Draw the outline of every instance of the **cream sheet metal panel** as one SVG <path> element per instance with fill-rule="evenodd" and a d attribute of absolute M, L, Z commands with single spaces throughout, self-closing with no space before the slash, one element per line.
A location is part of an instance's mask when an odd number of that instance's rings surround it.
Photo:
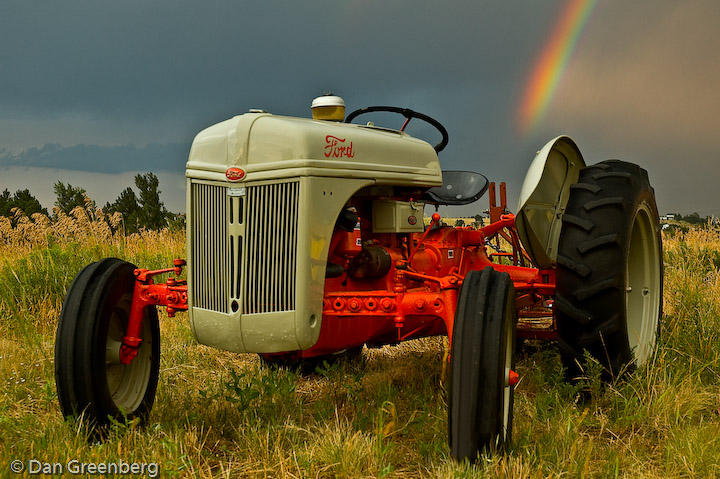
<path fill-rule="evenodd" d="M 296 261 L 294 312 L 287 312 L 242 314 L 243 342 L 247 352 L 278 352 L 309 348 L 318 340 L 322 321 L 322 311 L 326 264 L 330 241 L 337 216 L 353 194 L 360 189 L 373 183 L 373 179 L 350 179 L 342 180 L 319 177 L 302 177 L 298 181 L 297 231 L 288 228 L 280 235 L 297 244 L 294 256 L 288 256 Z M 280 291 L 282 300 L 287 302 L 290 291 Z"/>
<path fill-rule="evenodd" d="M 518 204 L 516 223 L 521 241 L 535 263 L 542 268 L 552 268 L 556 260 L 559 237 L 562 224 L 561 219 L 569 197 L 570 185 L 577 182 L 580 169 L 586 165 L 577 146 L 572 139 L 566 136 L 559 136 L 546 144 L 537 154 L 530 166 L 522 186 Z"/>
<path fill-rule="evenodd" d="M 405 202 L 392 200 L 374 200 L 372 203 L 372 229 L 374 233 L 409 233 L 413 232 L 420 233 L 424 231 L 423 215 L 424 203 Z M 414 222 L 409 221 L 412 216 L 414 218 Z"/>
<path fill-rule="evenodd" d="M 430 145 L 403 132 L 371 128 L 334 122 L 319 121 L 277 116 L 263 116 L 253 123 L 247 152 L 247 165 L 251 172 L 254 165 L 263 165 L 263 169 L 267 169 L 267 164 L 300 159 L 321 161 L 316 166 L 340 167 L 349 170 L 398 172 L 424 175 L 441 174 L 436 153 Z M 334 156 L 341 141 L 344 148 L 352 148 L 351 156 Z"/>
<path fill-rule="evenodd" d="M 322 321 L 322 304 L 327 254 L 336 216 L 351 196 L 362 187 L 373 184 L 435 186 L 443 183 L 437 155 L 429 144 L 405 134 L 353 125 L 252 113 L 238 116 L 198 133 L 192 145 L 186 170 L 188 179 L 188 254 L 191 319 L 194 333 L 200 343 L 239 352 L 275 352 L 309 348 L 317 341 Z M 352 152 L 344 157 L 327 157 L 327 135 L 344 139 L 348 147 L 352 141 Z M 221 201 L 214 188 L 194 187 L 194 183 L 226 189 L 246 188 L 244 196 Z M 228 183 L 224 175 L 228 166 L 242 167 L 247 173 L 243 183 Z M 223 224 L 211 224 L 216 220 L 199 218 L 207 213 Z M 235 216 L 242 203 L 242 224 Z M 205 277 L 194 270 L 210 273 L 219 277 Z M 225 262 L 215 262 L 224 256 Z"/>
<path fill-rule="evenodd" d="M 242 298 L 242 293 L 241 284 L 244 273 L 242 267 L 242 261 L 245 254 L 245 225 L 246 221 L 245 217 L 247 190 L 245 186 L 230 185 L 227 190 L 228 212 L 228 229 L 230 245 L 229 272 L 229 281 L 230 291 L 229 296 L 231 299 L 231 311 L 236 312 L 241 308 Z"/>
<path fill-rule="evenodd" d="M 200 343 L 238 352 L 275 352 L 305 349 L 317 342 L 322 322 L 322 305 L 326 263 L 329 245 L 337 215 L 356 191 L 373 183 L 372 179 L 337 179 L 318 177 L 304 177 L 286 181 L 223 185 L 202 181 L 191 181 L 189 191 L 191 196 L 188 223 L 190 272 L 191 318 L 194 333 Z M 224 249 L 211 248 L 223 236 L 227 242 Z M 231 197 L 228 192 L 243 187 L 244 196 Z M 221 267 L 216 260 L 218 255 L 225 256 L 225 265 Z M 240 271 L 230 265 L 240 260 Z M 224 190 L 224 198 L 216 194 L 219 189 Z M 219 277 L 203 277 L 207 272 Z M 234 300 L 238 303 L 237 310 L 231 306 Z M 241 295 L 234 292 L 239 284 Z M 239 216 L 240 203 L 243 211 Z"/>
<path fill-rule="evenodd" d="M 330 164 L 318 165 L 319 161 L 311 160 L 284 161 L 282 169 L 266 170 L 255 170 L 248 174 L 252 181 L 269 181 L 281 179 L 287 179 L 306 176 L 329 177 L 343 179 L 353 178 L 358 179 L 372 177 L 377 185 L 400 186 L 413 186 L 424 187 L 439 186 L 443 183 L 441 175 L 420 175 L 412 173 L 377 171 L 377 172 L 348 169 L 344 169 L 337 165 Z M 225 169 L 213 166 L 213 170 L 188 169 L 185 175 L 189 178 L 211 181 L 226 181 Z M 308 163 L 317 166 L 307 167 Z"/>
<path fill-rule="evenodd" d="M 437 155 L 431 145 L 402 132 L 341 123 L 252 113 L 238 116 L 208 128 L 197 135 L 190 152 L 186 175 L 193 178 L 224 181 L 224 173 L 228 166 L 241 166 L 247 173 L 247 181 L 269 180 L 302 176 L 331 176 L 341 178 L 374 178 L 377 184 L 431 186 L 438 186 L 443 183 Z M 346 146 L 352 145 L 352 156 L 328 157 L 328 136 L 343 139 Z"/>
<path fill-rule="evenodd" d="M 253 124 L 263 114 L 248 114 L 237 116 L 209 127 L 198 133 L 194 139 L 189 154 L 188 165 L 190 169 L 190 164 L 194 164 L 201 170 L 207 167 L 222 167 L 223 174 L 226 166 L 243 163 L 247 155 L 248 136 Z"/>
<path fill-rule="evenodd" d="M 326 266 L 330 242 L 338 215 L 349 199 L 361 188 L 374 184 L 374 179 L 347 179 L 343 180 L 321 177 L 306 177 L 301 179 L 302 189 L 300 205 L 300 221 L 298 231 L 298 258 L 307 258 L 298 262 L 297 299 L 297 309 L 296 328 L 298 341 L 302 349 L 310 348 L 317 341 L 321 325 Z"/>

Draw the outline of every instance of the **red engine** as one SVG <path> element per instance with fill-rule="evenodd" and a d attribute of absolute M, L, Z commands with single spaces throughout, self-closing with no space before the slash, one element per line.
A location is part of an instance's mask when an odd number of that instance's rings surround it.
<path fill-rule="evenodd" d="M 516 307 L 521 320 L 518 326 L 518 336 L 548 338 L 554 336 L 554 323 L 550 306 L 555 287 L 554 271 L 524 266 L 531 261 L 520 245 L 514 225 L 514 215 L 506 214 L 505 183 L 500 188 L 501 203 L 496 206 L 494 183 L 490 188 L 490 224 L 480 228 L 443 226 L 440 215 L 435 213 L 424 233 L 372 233 L 370 204 L 361 198 L 354 199 L 339 219 L 330 246 L 325 287 L 322 330 L 318 342 L 308 350 L 288 354 L 294 358 L 306 358 L 330 354 L 364 345 L 377 346 L 422 337 L 445 334 L 451 338 L 458 294 L 464 278 L 469 271 L 490 267 L 510 275 L 516 289 Z"/>

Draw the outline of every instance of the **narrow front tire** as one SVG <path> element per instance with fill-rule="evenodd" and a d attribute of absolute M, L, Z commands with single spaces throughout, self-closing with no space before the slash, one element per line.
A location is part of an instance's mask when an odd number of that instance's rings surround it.
<path fill-rule="evenodd" d="M 508 274 L 499 272 L 488 266 L 482 271 L 472 271 L 465 277 L 458 301 L 452 335 L 450 367 L 450 386 L 448 408 L 448 421 L 449 443 L 452 456 L 456 459 L 474 461 L 481 452 L 501 449 L 511 442 L 514 390 L 510 376 L 514 365 L 514 354 L 516 315 L 514 286 Z"/>
<path fill-rule="evenodd" d="M 64 301 L 56 335 L 55 352 L 55 373 L 57 393 L 63 415 L 67 418 L 80 416 L 95 430 L 115 421 L 146 420 L 153 404 L 158 380 L 160 357 L 160 338 L 157 311 L 153 306 L 145 308 L 143 317 L 142 340 L 137 356 L 127 365 L 120 362 L 119 351 L 127 326 L 135 283 L 133 264 L 114 258 L 108 258 L 89 265 L 80 272 L 73 282 Z"/>

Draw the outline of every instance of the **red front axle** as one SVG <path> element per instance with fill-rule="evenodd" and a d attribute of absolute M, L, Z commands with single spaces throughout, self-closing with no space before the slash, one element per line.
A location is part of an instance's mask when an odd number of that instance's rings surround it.
<path fill-rule="evenodd" d="M 127 327 L 126 334 L 123 339 L 119 354 L 120 360 L 123 364 L 129 364 L 136 356 L 142 341 L 141 335 L 144 310 L 148 306 L 154 305 L 165 306 L 169 317 L 174 317 L 176 310 L 188 310 L 187 284 L 186 280 L 180 280 L 171 277 L 164 283 L 154 284 L 153 276 L 169 273 L 174 273 L 176 277 L 180 275 L 186 263 L 184 259 L 174 259 L 174 267 L 160 270 L 150 270 L 139 268 L 134 271 L 136 279 L 131 309 Z"/>

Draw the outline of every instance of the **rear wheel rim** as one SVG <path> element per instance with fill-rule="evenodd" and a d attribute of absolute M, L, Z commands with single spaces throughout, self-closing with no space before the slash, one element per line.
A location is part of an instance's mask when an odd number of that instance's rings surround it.
<path fill-rule="evenodd" d="M 131 414 L 139 408 L 146 394 L 152 369 L 152 352 L 153 340 L 147 314 L 143 319 L 143 326 L 141 334 L 142 341 L 136 357 L 127 366 L 119 361 L 119 349 L 126 331 L 128 319 L 128 310 L 121 307 L 115 307 L 110 314 L 106 344 L 105 368 L 108 391 L 111 398 L 116 407 L 126 414 Z"/>
<path fill-rule="evenodd" d="M 661 286 L 660 253 L 658 237 L 652 220 L 653 216 L 647 204 L 643 203 L 636 213 L 631 230 L 626 273 L 626 311 L 627 333 L 629 345 L 635 359 L 636 365 L 640 366 L 646 363 L 655 345 L 659 316 Z"/>

